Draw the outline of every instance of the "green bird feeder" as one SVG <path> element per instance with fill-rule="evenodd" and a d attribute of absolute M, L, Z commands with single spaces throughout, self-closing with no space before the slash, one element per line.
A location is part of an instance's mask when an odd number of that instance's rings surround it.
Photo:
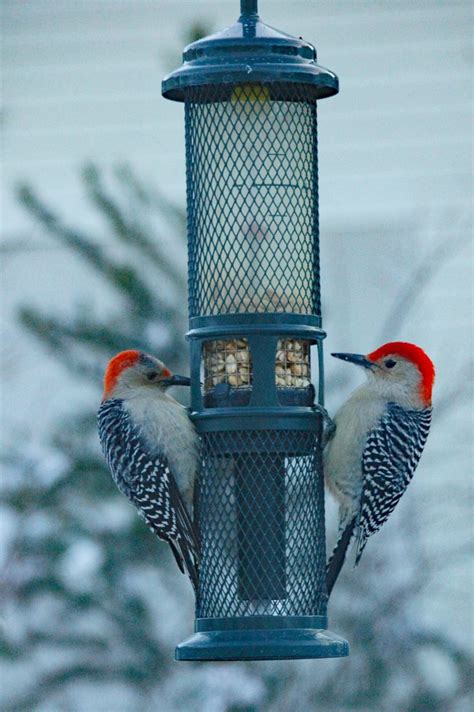
<path fill-rule="evenodd" d="M 238 22 L 185 48 L 183 65 L 163 80 L 163 97 L 184 103 L 186 140 L 190 341 L 191 353 L 191 416 L 201 439 L 200 472 L 195 494 L 195 519 L 201 541 L 201 560 L 194 635 L 176 648 L 177 660 L 251 660 L 336 657 L 348 655 L 348 643 L 327 630 L 326 558 L 323 479 L 321 463 L 323 420 L 323 371 L 319 257 L 317 132 L 317 101 L 338 93 L 338 77 L 316 63 L 316 49 L 307 42 L 278 31 L 260 21 L 256 1 L 242 0 Z M 318 390 L 310 382 L 312 345 L 317 353 Z"/>

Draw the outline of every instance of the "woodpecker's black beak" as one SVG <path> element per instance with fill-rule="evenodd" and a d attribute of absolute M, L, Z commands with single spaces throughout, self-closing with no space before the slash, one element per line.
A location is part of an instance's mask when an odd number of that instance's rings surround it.
<path fill-rule="evenodd" d="M 346 353 L 332 353 L 331 355 L 337 358 L 369 369 L 373 369 L 375 365 L 374 362 L 370 361 L 366 356 L 358 354 Z"/>
<path fill-rule="evenodd" d="M 161 385 L 172 386 L 190 386 L 191 382 L 190 378 L 181 375 L 173 374 L 172 376 L 166 379 L 161 380 Z"/>

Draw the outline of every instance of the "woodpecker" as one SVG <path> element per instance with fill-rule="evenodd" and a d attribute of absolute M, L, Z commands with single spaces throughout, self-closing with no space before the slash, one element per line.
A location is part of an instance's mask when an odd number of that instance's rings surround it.
<path fill-rule="evenodd" d="M 388 518 L 408 486 L 419 461 L 429 432 L 432 413 L 431 402 L 435 371 L 432 361 L 420 347 L 407 342 L 389 342 L 367 355 L 334 352 L 332 356 L 364 368 L 367 375 L 367 382 L 353 393 L 335 416 L 332 437 L 327 443 L 324 452 L 325 484 L 339 504 L 339 538 L 327 565 L 327 588 L 329 595 L 341 570 L 351 538 L 356 535 L 355 566 L 359 562 L 368 538 L 379 530 Z"/>
<path fill-rule="evenodd" d="M 125 350 L 111 359 L 105 372 L 103 398 L 98 414 L 99 436 L 105 458 L 118 489 L 132 502 L 153 532 L 169 544 L 181 571 L 188 574 L 195 590 L 198 578 L 199 543 L 191 517 L 192 491 L 198 463 L 198 437 L 184 407 L 167 393 L 168 387 L 175 385 L 190 385 L 190 378 L 174 374 L 157 358 L 137 350 Z"/>

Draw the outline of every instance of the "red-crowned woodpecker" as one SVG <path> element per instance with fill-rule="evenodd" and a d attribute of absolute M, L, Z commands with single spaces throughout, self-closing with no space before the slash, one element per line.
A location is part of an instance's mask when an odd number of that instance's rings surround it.
<path fill-rule="evenodd" d="M 190 385 L 190 378 L 175 375 L 157 358 L 136 350 L 126 350 L 111 359 L 105 372 L 103 400 L 98 413 L 99 436 L 105 457 L 117 487 L 135 506 L 153 532 L 169 544 L 181 571 L 187 572 L 195 589 L 197 584 L 199 551 L 198 541 L 191 517 L 192 492 L 198 461 L 198 438 L 185 408 L 165 392 L 171 385 Z"/>
<path fill-rule="evenodd" d="M 346 552 L 353 535 L 357 536 L 355 566 L 359 561 L 368 538 L 380 529 L 391 513 L 408 486 L 420 458 L 429 432 L 432 411 L 431 402 L 435 371 L 432 361 L 420 347 L 406 342 L 392 342 L 384 345 L 366 356 L 348 353 L 334 353 L 333 356 L 365 368 L 368 381 L 353 393 L 335 416 L 335 427 L 324 451 L 324 469 L 326 486 L 339 503 L 339 539 L 328 563 L 327 572 L 327 589 L 330 594 L 344 561 Z"/>

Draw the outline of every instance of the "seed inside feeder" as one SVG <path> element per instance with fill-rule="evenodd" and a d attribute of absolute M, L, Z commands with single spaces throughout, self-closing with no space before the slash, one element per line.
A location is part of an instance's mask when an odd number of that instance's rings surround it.
<path fill-rule="evenodd" d="M 233 388 L 249 388 L 252 383 L 252 369 L 251 356 L 247 339 L 232 339 L 230 340 L 209 341 L 204 344 L 204 389 L 207 393 L 220 383 L 227 383 Z M 275 364 L 275 377 L 277 388 L 307 388 L 310 384 L 310 351 L 309 342 L 295 339 L 283 339 L 278 341 Z"/>

